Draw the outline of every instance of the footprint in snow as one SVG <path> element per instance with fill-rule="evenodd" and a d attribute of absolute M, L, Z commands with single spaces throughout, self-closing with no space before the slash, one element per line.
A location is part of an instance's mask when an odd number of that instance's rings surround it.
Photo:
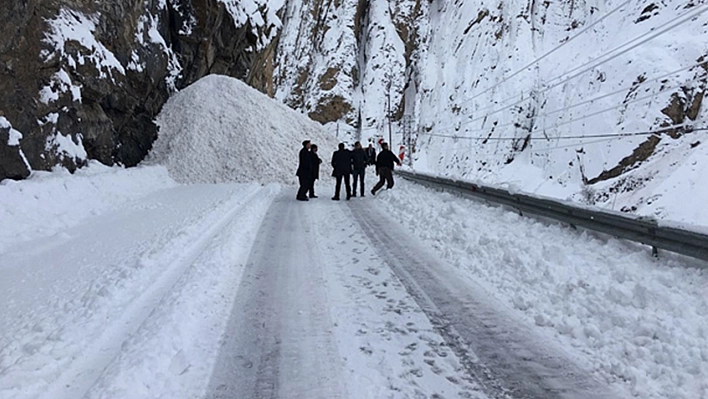
<path fill-rule="evenodd" d="M 359 348 L 364 354 L 368 355 L 372 355 L 373 354 L 373 350 L 371 347 L 365 346 L 363 346 Z"/>

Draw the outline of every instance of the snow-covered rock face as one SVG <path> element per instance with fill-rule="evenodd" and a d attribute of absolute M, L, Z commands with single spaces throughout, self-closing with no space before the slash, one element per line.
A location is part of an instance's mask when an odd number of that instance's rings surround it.
<path fill-rule="evenodd" d="M 276 60 L 276 97 L 324 123 L 336 122 L 354 138 L 365 140 L 378 135 L 388 139 L 387 112 L 389 97 L 395 149 L 401 143 L 413 148 L 414 168 L 591 204 L 685 222 L 700 219 L 700 204 L 708 200 L 708 190 L 701 190 L 697 177 L 705 168 L 706 119 L 703 99 L 707 85 L 708 59 L 708 6 L 704 1 L 684 3 L 649 3 L 636 0 L 540 2 L 530 1 L 411 1 L 413 0 L 291 2 L 287 8 Z M 691 206 L 681 205 L 680 196 L 696 202 Z M 699 223 L 708 224 L 707 215 Z"/>
<path fill-rule="evenodd" d="M 4 22 L 0 28 L 0 114 L 23 136 L 14 150 L 0 139 L 0 152 L 24 153 L 32 170 L 47 170 L 60 163 L 71 170 L 93 158 L 107 164 L 135 165 L 145 157 L 158 134 L 154 119 L 171 93 L 210 73 L 221 73 L 241 78 L 265 91 L 272 90 L 272 77 L 265 66 L 274 40 L 282 23 L 275 13 L 282 5 L 271 8 L 267 0 L 152 0 L 99 2 L 44 0 L 12 1 L 0 8 L 0 16 Z M 18 162 L 3 156 L 0 160 L 0 178 L 23 178 L 28 173 L 5 172 L 17 169 Z"/>
<path fill-rule="evenodd" d="M 417 121 L 415 168 L 561 198 L 678 221 L 708 224 L 708 216 L 700 216 L 702 205 L 708 198 L 708 193 L 697 184 L 696 174 L 706 169 L 705 149 L 707 120 L 702 100 L 707 86 L 708 18 L 706 2 L 660 3 L 620 0 L 605 2 L 584 2 L 458 1 L 433 4 L 429 11 L 428 45 L 422 50 L 415 107 L 406 109 Z M 691 202 L 677 201 L 676 189 Z M 674 127 L 655 135 L 644 133 Z"/>
<path fill-rule="evenodd" d="M 367 0 L 313 0 L 302 2 L 290 2 L 284 12 L 284 22 L 277 52 L 275 73 L 276 97 L 292 107 L 306 111 L 310 117 L 324 124 L 338 122 L 344 130 L 353 134 L 352 138 L 363 132 L 362 139 L 376 135 L 386 126 L 389 98 L 391 112 L 395 121 L 399 121 L 404 113 L 403 94 L 411 78 L 411 68 L 420 40 L 419 32 L 426 22 L 423 13 L 427 2 L 418 0 L 371 1 Z"/>

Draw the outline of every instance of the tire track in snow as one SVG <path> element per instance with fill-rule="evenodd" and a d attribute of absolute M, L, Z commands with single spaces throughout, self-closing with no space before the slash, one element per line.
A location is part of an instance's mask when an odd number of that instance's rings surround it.
<path fill-rule="evenodd" d="M 158 279 L 127 307 L 123 313 L 104 332 L 98 340 L 94 342 L 83 352 L 83 356 L 72 363 L 48 388 L 40 397 L 48 399 L 74 399 L 84 397 L 106 368 L 120 352 L 122 345 L 137 331 L 185 272 L 207 247 L 210 242 L 232 221 L 241 210 L 254 200 L 264 188 L 259 186 L 253 188 L 242 196 L 235 199 L 228 212 L 221 217 L 188 247 L 184 249 Z"/>
<path fill-rule="evenodd" d="M 241 398 L 264 399 L 288 398 L 331 399 L 348 397 L 344 389 L 341 374 L 341 358 L 333 341 L 328 303 L 322 272 L 323 265 L 308 216 L 312 204 L 296 203 L 288 192 L 274 201 L 259 231 L 240 284 L 220 353 L 216 362 L 206 397 L 210 399 L 226 399 Z"/>
<path fill-rule="evenodd" d="M 551 348 L 547 348 L 532 332 L 500 313 L 502 306 L 494 302 L 481 288 L 462 281 L 422 249 L 422 245 L 374 207 L 353 201 L 350 205 L 354 216 L 382 258 L 386 260 L 439 332 L 458 355 L 470 374 L 481 383 L 489 396 L 497 398 L 510 397 L 517 399 L 609 399 L 615 396 L 599 382 L 594 380 L 585 372 Z"/>

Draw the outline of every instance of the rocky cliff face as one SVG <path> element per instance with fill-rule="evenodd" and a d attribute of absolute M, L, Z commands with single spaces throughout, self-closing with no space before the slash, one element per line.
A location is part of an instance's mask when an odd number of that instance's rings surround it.
<path fill-rule="evenodd" d="M 13 21 L 0 25 L 0 118 L 0 179 L 26 177 L 31 169 L 46 170 L 60 164 L 72 170 L 92 159 L 108 164 L 135 165 L 145 157 L 157 135 L 154 119 L 171 93 L 210 73 L 224 74 L 240 78 L 267 92 L 273 92 L 272 77 L 273 39 L 280 26 L 280 20 L 264 1 L 249 2 L 209 0 L 133 0 L 114 2 L 32 0 L 10 2 L 0 10 L 2 21 Z M 11 134 L 22 138 L 9 140 Z"/>
<path fill-rule="evenodd" d="M 276 96 L 291 106 L 305 111 L 314 119 L 324 124 L 336 122 L 354 137 L 374 135 L 386 128 L 388 109 L 393 116 L 393 121 L 400 121 L 403 115 L 406 87 L 412 82 L 415 57 L 422 44 L 420 30 L 426 26 L 425 11 L 428 6 L 426 1 L 413 0 L 380 1 L 362 0 L 314 0 L 301 3 L 291 1 L 284 11 L 284 24 L 279 42 L 275 70 Z"/>

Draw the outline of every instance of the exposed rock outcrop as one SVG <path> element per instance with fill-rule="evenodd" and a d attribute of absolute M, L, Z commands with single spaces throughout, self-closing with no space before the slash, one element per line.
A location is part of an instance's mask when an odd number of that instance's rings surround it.
<path fill-rule="evenodd" d="M 237 3 L 214 0 L 134 0 L 115 2 L 94 2 L 63 0 L 31 0 L 24 2 L 14 1 L 0 9 L 0 18 L 14 23 L 0 25 L 0 93 L 0 116 L 7 118 L 15 129 L 24 133 L 20 145 L 32 169 L 45 170 L 59 164 L 73 170 L 92 158 L 109 165 L 116 163 L 131 166 L 141 161 L 149 151 L 158 133 L 153 120 L 171 93 L 210 73 L 223 74 L 239 78 L 272 95 L 273 38 L 280 25 L 274 11 L 262 6 L 256 14 L 246 14 Z M 2 156 L 0 160 L 0 179 L 24 177 L 22 173 L 11 173 L 13 158 Z"/>

